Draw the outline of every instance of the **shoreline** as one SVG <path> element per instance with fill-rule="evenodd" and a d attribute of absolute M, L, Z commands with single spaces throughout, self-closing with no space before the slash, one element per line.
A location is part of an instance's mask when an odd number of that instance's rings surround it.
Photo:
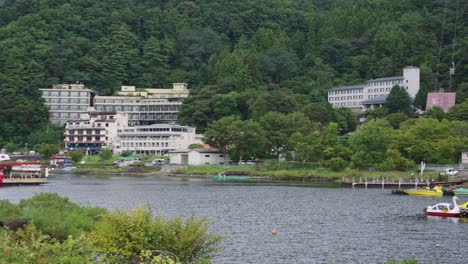
<path fill-rule="evenodd" d="M 172 178 L 185 179 L 210 179 L 215 175 L 207 174 L 179 174 L 167 172 L 124 172 L 120 173 L 110 172 L 68 172 L 54 172 L 50 175 L 71 175 L 69 174 L 78 175 L 93 175 L 97 174 L 104 175 L 127 176 L 142 176 L 140 177 L 149 176 L 156 176 Z M 302 182 L 317 182 L 330 183 L 335 182 L 340 184 L 344 183 L 338 179 L 332 178 L 306 177 L 301 176 L 295 177 L 287 176 L 283 177 L 269 176 L 265 176 L 251 175 L 248 179 L 255 180 L 262 180 L 279 181 Z"/>

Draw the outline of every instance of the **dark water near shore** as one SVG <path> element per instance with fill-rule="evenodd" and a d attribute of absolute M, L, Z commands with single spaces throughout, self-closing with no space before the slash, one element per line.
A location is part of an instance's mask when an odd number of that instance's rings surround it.
<path fill-rule="evenodd" d="M 468 263 L 468 224 L 455 219 L 429 218 L 423 215 L 422 210 L 425 206 L 442 201 L 451 201 L 450 197 L 439 198 L 392 195 L 391 190 L 371 189 L 350 189 L 323 187 L 303 184 L 239 183 L 213 182 L 209 180 L 185 180 L 149 177 L 117 177 L 71 176 L 51 176 L 49 184 L 38 186 L 0 187 L 0 199 L 8 199 L 14 203 L 40 192 L 52 192 L 69 197 L 72 201 L 111 209 L 136 207 L 142 203 L 151 205 L 153 212 L 169 216 L 184 215 L 209 216 L 212 220 L 209 232 L 228 236 L 222 243 L 224 249 L 213 258 L 213 263 L 383 263 L 388 260 L 417 259 L 422 263 Z M 276 236 L 270 235 L 273 228 L 279 232 Z"/>

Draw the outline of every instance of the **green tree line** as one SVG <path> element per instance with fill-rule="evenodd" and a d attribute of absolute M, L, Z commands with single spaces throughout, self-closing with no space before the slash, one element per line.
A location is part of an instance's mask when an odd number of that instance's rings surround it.
<path fill-rule="evenodd" d="M 344 118 L 326 102 L 326 91 L 333 86 L 360 84 L 371 78 L 400 75 L 404 66 L 413 65 L 421 67 L 421 92 L 416 103 L 419 107 L 424 108 L 426 92 L 442 89 L 457 91 L 457 102 L 462 103 L 468 95 L 467 58 L 468 41 L 466 12 L 468 3 L 452 1 L 408 0 L 401 1 L 379 0 L 340 1 L 336 0 L 290 1 L 274 0 L 244 1 L 112 0 L 4 0 L 0 12 L 0 144 L 13 143 L 22 146 L 35 130 L 46 130 L 47 112 L 41 102 L 39 88 L 59 83 L 80 81 L 103 95 L 110 95 L 122 85 L 134 85 L 138 87 L 169 87 L 171 82 L 188 82 L 193 96 L 185 102 L 180 113 L 180 121 L 204 131 L 210 123 L 223 117 L 234 115 L 244 120 L 259 118 L 272 111 L 284 114 L 302 112 L 316 122 L 339 122 Z M 451 77 L 448 73 L 454 49 L 455 75 Z"/>
<path fill-rule="evenodd" d="M 372 167 L 382 171 L 414 169 L 421 161 L 436 164 L 457 164 L 460 159 L 460 150 L 468 145 L 468 122 L 464 121 L 432 118 L 409 118 L 403 113 L 394 113 L 372 118 L 364 124 L 358 127 L 355 132 L 345 135 L 340 135 L 337 123 L 332 122 L 325 124 L 310 121 L 303 113 L 299 112 L 288 114 L 283 114 L 276 112 L 270 112 L 257 121 L 253 120 L 242 121 L 236 116 L 225 117 L 210 124 L 205 134 L 205 141 L 231 155 L 232 159 L 248 160 L 260 157 L 273 157 L 302 162 L 313 162 L 337 171 L 349 168 L 366 169 Z M 463 104 L 468 108 L 468 102 Z"/>

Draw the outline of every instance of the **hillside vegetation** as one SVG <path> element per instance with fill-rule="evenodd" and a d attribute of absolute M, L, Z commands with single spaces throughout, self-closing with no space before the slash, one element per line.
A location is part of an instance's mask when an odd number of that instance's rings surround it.
<path fill-rule="evenodd" d="M 370 78 L 401 75 L 403 66 L 414 65 L 421 68 L 421 92 L 416 101 L 417 106 L 424 108 L 426 92 L 442 89 L 458 91 L 457 100 L 462 103 L 468 94 L 468 65 L 467 1 L 404 0 L 400 1 L 380 0 L 337 1 L 327 0 L 302 1 L 290 0 L 229 1 L 120 0 L 4 0 L 0 10 L 0 146 L 10 142 L 21 145 L 27 141 L 30 133 L 44 128 L 47 122 L 47 111 L 42 104 L 38 88 L 47 87 L 53 84 L 79 81 L 103 95 L 110 95 L 122 85 L 134 85 L 138 87 L 170 87 L 172 82 L 188 82 L 192 96 L 183 106 L 180 116 L 181 123 L 197 126 L 203 132 L 212 121 L 231 115 L 257 120 L 270 111 L 288 114 L 301 111 L 312 121 L 321 123 L 340 122 L 350 115 L 344 110 L 333 110 L 326 101 L 326 91 L 333 86 L 359 84 Z M 448 72 L 453 54 L 457 72 L 451 81 Z M 354 130 L 353 126 L 342 126 L 342 133 Z"/>

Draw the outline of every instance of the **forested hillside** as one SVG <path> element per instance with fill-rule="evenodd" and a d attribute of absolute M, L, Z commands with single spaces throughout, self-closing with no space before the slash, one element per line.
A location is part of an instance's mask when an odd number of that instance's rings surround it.
<path fill-rule="evenodd" d="M 22 144 L 30 133 L 46 124 L 47 112 L 41 104 L 39 88 L 59 83 L 80 81 L 104 95 L 111 94 L 122 85 L 134 85 L 138 87 L 170 87 L 172 82 L 188 82 L 193 96 L 184 105 L 180 114 L 181 122 L 205 129 L 210 122 L 229 115 L 238 115 L 243 119 L 258 119 L 270 111 L 286 114 L 301 111 L 311 120 L 324 123 L 334 121 L 339 123 L 343 133 L 349 130 L 346 111 L 332 109 L 326 102 L 326 91 L 333 86 L 359 84 L 368 79 L 379 77 L 401 75 L 403 66 L 414 65 L 421 68 L 422 95 L 428 91 L 441 89 L 458 91 L 457 100 L 461 103 L 468 95 L 468 66 L 467 1 L 419 0 L 358 0 L 354 1 L 304 0 L 209 1 L 140 0 L 4 0 L 0 11 L 0 144 L 11 141 Z M 451 81 L 448 72 L 453 56 L 457 71 Z M 416 102 L 424 108 L 423 95 Z"/>

